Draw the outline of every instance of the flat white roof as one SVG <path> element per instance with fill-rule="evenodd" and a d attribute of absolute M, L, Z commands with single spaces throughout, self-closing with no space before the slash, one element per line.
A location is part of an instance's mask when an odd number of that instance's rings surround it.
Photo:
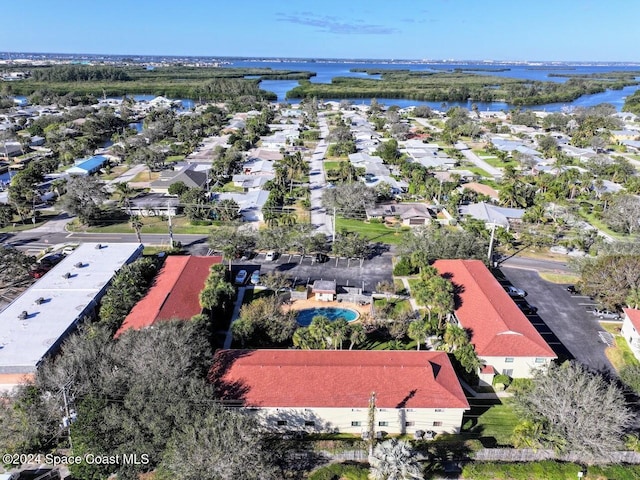
<path fill-rule="evenodd" d="M 142 251 L 142 245 L 134 243 L 106 244 L 88 243 L 84 243 L 41 278 L 10 304 L 0 314 L 0 373 L 28 373 L 35 372 L 37 365 L 47 354 L 56 349 L 66 334 L 75 328 L 77 322 L 92 311 L 116 271 L 139 256 Z M 26 318 L 21 318 L 22 312 L 27 312 Z"/>

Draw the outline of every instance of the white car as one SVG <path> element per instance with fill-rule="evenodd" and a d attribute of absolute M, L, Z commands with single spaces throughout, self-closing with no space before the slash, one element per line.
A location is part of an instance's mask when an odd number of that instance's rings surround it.
<path fill-rule="evenodd" d="M 519 288 L 509 285 L 508 286 L 504 286 L 505 291 L 512 297 L 525 297 L 527 296 L 527 292 Z"/>
<path fill-rule="evenodd" d="M 240 270 L 237 274 L 235 278 L 235 284 L 239 285 L 243 285 L 247 279 L 248 274 L 246 270 Z"/>
<path fill-rule="evenodd" d="M 258 285 L 260 282 L 260 272 L 259 270 L 255 270 L 251 275 L 250 279 L 250 283 L 254 285 Z"/>
<path fill-rule="evenodd" d="M 268 251 L 265 256 L 265 261 L 274 261 L 277 257 L 277 253 L 274 251 Z"/>

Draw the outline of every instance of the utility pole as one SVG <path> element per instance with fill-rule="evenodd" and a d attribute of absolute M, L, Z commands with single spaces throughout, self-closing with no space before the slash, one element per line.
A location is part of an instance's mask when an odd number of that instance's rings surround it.
<path fill-rule="evenodd" d="M 373 451 L 375 444 L 375 421 L 376 399 L 376 393 L 372 391 L 369 401 L 368 421 L 369 433 L 369 456 L 373 455 Z"/>
<path fill-rule="evenodd" d="M 65 416 L 63 419 L 63 427 L 67 427 L 69 446 L 70 450 L 73 451 L 72 439 L 71 434 L 71 424 L 73 420 L 70 411 L 66 391 L 68 384 L 62 387 L 62 392 L 65 411 Z"/>
<path fill-rule="evenodd" d="M 490 266 L 493 267 L 492 259 L 493 249 L 494 239 L 495 235 L 496 225 L 494 222 L 492 225 L 492 229 L 491 233 L 489 246 L 488 251 L 488 257 L 487 255 L 488 261 Z"/>
<path fill-rule="evenodd" d="M 168 225 L 169 234 L 170 248 L 171 249 L 175 248 L 174 247 L 173 233 L 172 226 L 171 206 L 169 200 L 167 200 Z"/>

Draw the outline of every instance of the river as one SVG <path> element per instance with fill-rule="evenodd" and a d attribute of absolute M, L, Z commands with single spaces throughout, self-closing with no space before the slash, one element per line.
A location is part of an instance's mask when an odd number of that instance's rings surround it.
<path fill-rule="evenodd" d="M 414 71 L 449 71 L 457 69 L 467 72 L 538 81 L 552 81 L 562 83 L 567 81 L 568 77 L 548 76 L 552 74 L 588 74 L 615 71 L 639 71 L 640 67 L 636 65 L 560 65 L 556 64 L 540 65 L 531 65 L 500 63 L 487 64 L 455 63 L 445 63 L 385 62 L 378 63 L 368 62 L 335 62 L 269 61 L 245 60 L 233 62 L 229 67 L 242 68 L 270 68 L 276 70 L 312 71 L 317 74 L 309 80 L 315 83 L 330 83 L 333 78 L 338 76 L 368 78 L 380 78 L 376 75 L 368 75 L 362 72 L 352 72 L 351 69 L 406 69 Z M 637 90 L 640 86 L 630 86 L 618 91 L 610 90 L 605 92 L 581 97 L 572 102 L 540 105 L 524 108 L 551 112 L 579 106 L 584 107 L 607 103 L 614 105 L 619 112 L 622 108 L 625 98 Z M 286 100 L 286 93 L 298 85 L 298 80 L 265 80 L 260 83 L 261 88 L 275 93 L 278 97 L 278 101 L 300 102 L 296 99 Z M 415 105 L 426 105 L 440 110 L 443 102 L 429 102 L 412 100 L 376 98 L 379 103 L 404 107 Z M 506 102 L 475 102 L 481 111 L 498 111 L 511 109 Z M 460 106 L 470 109 L 472 102 L 445 102 L 447 107 Z M 358 104 L 370 104 L 371 98 L 349 99 Z"/>

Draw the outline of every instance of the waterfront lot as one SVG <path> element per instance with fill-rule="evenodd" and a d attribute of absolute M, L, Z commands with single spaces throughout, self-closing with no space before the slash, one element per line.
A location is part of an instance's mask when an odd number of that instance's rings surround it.
<path fill-rule="evenodd" d="M 589 367 L 596 370 L 611 371 L 612 367 L 605 354 L 605 350 L 612 338 L 599 324 L 598 319 L 587 310 L 594 307 L 595 303 L 589 297 L 578 295 L 571 295 L 566 289 L 566 285 L 551 283 L 542 279 L 536 271 L 502 266 L 501 272 L 505 279 L 515 286 L 529 292 L 525 300 L 538 308 L 537 315 L 528 315 L 529 319 L 543 337 L 560 357 L 574 358 Z"/>

